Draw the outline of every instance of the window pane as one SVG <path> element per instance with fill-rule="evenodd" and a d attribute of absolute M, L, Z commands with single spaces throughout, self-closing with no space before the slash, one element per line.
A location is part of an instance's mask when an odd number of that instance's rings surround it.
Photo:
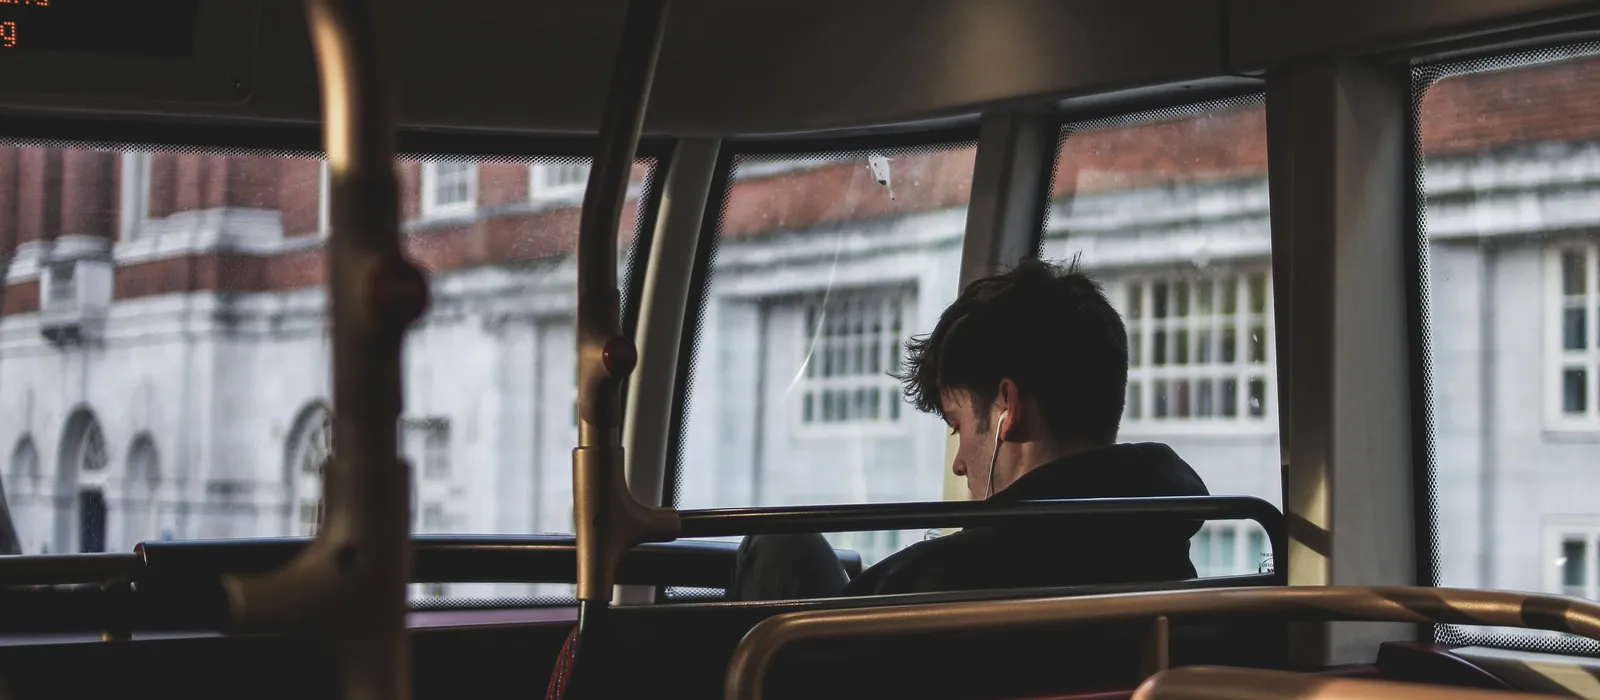
<path fill-rule="evenodd" d="M 1424 178 L 1422 248 L 1425 254 L 1426 335 L 1429 339 L 1432 475 L 1436 546 L 1432 560 L 1442 586 L 1574 593 L 1580 572 L 1594 570 L 1592 546 L 1600 480 L 1600 414 L 1593 409 L 1596 363 L 1592 309 L 1600 186 L 1574 183 L 1570 173 L 1591 168 L 1600 142 L 1600 111 L 1571 107 L 1600 100 L 1600 46 L 1589 44 L 1544 53 L 1496 57 L 1477 66 L 1451 66 L 1421 94 L 1418 110 Z M 1504 643 L 1513 637 L 1542 645 L 1556 643 L 1542 635 L 1499 629 L 1451 626 L 1440 631 L 1457 644 Z M 1600 647 L 1562 639 L 1563 649 L 1597 653 Z M 1566 529 L 1567 520 L 1584 521 L 1575 531 Z"/>
<path fill-rule="evenodd" d="M 1060 148 L 1043 255 L 1051 259 L 1069 259 L 1081 253 L 1080 267 L 1110 290 L 1144 289 L 1145 316 L 1123 314 L 1130 338 L 1141 337 L 1147 361 L 1130 367 L 1130 380 L 1148 391 L 1140 412 L 1125 410 L 1118 440 L 1165 442 L 1198 471 L 1211 492 L 1259 496 L 1276 504 L 1281 501 L 1281 460 L 1270 398 L 1276 390 L 1270 347 L 1273 341 L 1271 245 L 1264 108 L 1259 100 L 1235 100 L 1152 114 L 1071 125 Z M 1230 555 L 1238 561 L 1236 533 Z"/>
<path fill-rule="evenodd" d="M 948 147 L 876 154 L 822 154 L 782 157 L 737 155 L 693 358 L 693 376 L 684 425 L 685 442 L 676 482 L 668 484 L 669 498 L 682 508 L 939 500 L 944 497 L 946 429 L 941 420 L 906 407 L 899 383 L 888 370 L 899 367 L 907 339 L 930 331 L 958 291 L 961 251 L 975 146 L 962 143 Z M 920 538 L 914 537 L 857 538 L 870 562 Z M 809 391 L 822 397 L 808 421 L 803 395 Z M 808 333 L 808 318 L 820 315 L 821 338 Z"/>
<path fill-rule="evenodd" d="M 1190 556 L 1199 576 L 1204 577 L 1216 575 L 1212 564 L 1213 530 L 1215 526 L 1209 524 L 1203 528 L 1191 539 L 1190 550 Z"/>
<path fill-rule="evenodd" d="M 1586 596 L 1589 568 L 1588 561 L 1589 557 L 1588 542 L 1583 537 L 1570 537 L 1563 540 L 1560 558 L 1557 563 L 1561 571 L 1562 594 L 1580 597 Z"/>
<path fill-rule="evenodd" d="M 1222 574 L 1245 573 L 1238 568 L 1236 552 L 1237 540 L 1237 525 L 1233 523 L 1223 523 L 1219 527 L 1218 553 L 1220 557 L 1218 568 Z"/>
<path fill-rule="evenodd" d="M 1563 349 L 1572 350 L 1582 350 L 1585 346 L 1587 335 L 1585 328 L 1586 320 L 1586 309 L 1582 307 L 1574 308 L 1569 307 L 1562 310 L 1563 340 Z"/>
<path fill-rule="evenodd" d="M 1586 281 L 1585 254 L 1584 250 L 1568 250 L 1561 253 L 1562 267 L 1562 286 L 1563 294 L 1569 296 L 1586 296 L 1587 285 Z"/>
<path fill-rule="evenodd" d="M 4 493 L 25 552 L 129 551 L 140 541 L 311 535 L 323 520 L 322 473 L 332 451 L 327 320 L 324 162 L 314 159 L 200 151 L 178 145 L 146 154 L 103 150 L 0 145 L 0 182 L 23 184 L 0 198 L 43 214 L 16 231 L 21 245 L 0 251 L 11 263 L 0 327 L 9 343 L 0 357 L 0 397 L 35 397 L 0 402 L 0 453 L 12 456 L 14 475 L 43 471 L 39 479 L 6 477 Z M 528 163 L 506 161 L 396 162 L 404 243 L 408 253 L 433 279 L 430 312 L 410 330 L 404 356 L 405 412 L 397 426 L 398 447 L 412 467 L 415 529 L 490 534 L 570 531 L 574 349 L 576 202 L 536 210 L 526 200 Z M 463 583 L 452 593 L 481 598 L 570 592 L 570 588 Z M 621 227 L 623 254 L 632 248 L 639 195 L 653 164 L 640 160 Z M 80 238 L 76 253 L 44 258 L 43 239 Z M 428 218 L 426 202 L 466 204 L 447 218 Z M 92 353 L 51 342 L 75 334 L 92 343 Z M 78 466 L 71 483 L 52 483 L 68 461 Z M 61 291 L 32 296 L 17 291 L 53 285 Z M 63 352 L 79 359 L 61 365 Z"/>
<path fill-rule="evenodd" d="M 1563 395 L 1562 411 L 1567 414 L 1584 414 L 1587 409 L 1587 373 L 1585 369 L 1578 368 L 1576 369 L 1570 368 L 1563 371 Z"/>
<path fill-rule="evenodd" d="M 1260 573 L 1268 570 L 1267 566 L 1272 555 L 1265 532 L 1252 524 L 1249 534 L 1249 540 L 1247 552 L 1249 559 L 1245 564 L 1243 573 Z"/>

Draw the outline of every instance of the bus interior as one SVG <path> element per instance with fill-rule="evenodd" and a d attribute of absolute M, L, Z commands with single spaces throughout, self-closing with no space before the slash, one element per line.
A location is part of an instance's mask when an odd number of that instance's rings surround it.
<path fill-rule="evenodd" d="M 939 697 L 997 699 L 1600 698 L 1600 109 L 1600 3 L 1593 0 L 879 0 L 875 2 L 266 0 L 0 0 L 0 576 L 0 690 L 6 697 L 323 698 Z M 1029 258 L 1070 261 L 1098 281 L 1126 324 L 1130 368 L 1119 440 L 1169 443 L 1204 476 L 1211 496 L 976 501 L 950 469 L 958 438 L 907 402 L 894 373 L 964 286 Z M 1203 522 L 1188 549 L 1198 577 L 1177 581 L 755 601 L 728 594 L 743 537 L 824 532 L 849 577 L 914 544 L 960 528 L 1061 526 L 1092 539 L 1109 526 L 1165 519 Z"/>

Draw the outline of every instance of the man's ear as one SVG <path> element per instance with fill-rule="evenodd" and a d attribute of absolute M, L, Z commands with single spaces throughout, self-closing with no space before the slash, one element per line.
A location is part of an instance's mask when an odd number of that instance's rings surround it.
<path fill-rule="evenodd" d="M 999 438 L 1004 441 L 1012 441 L 1017 423 L 1023 416 L 1019 390 L 1016 384 L 1010 378 L 1001 379 L 998 398 L 999 408 L 1001 417 L 996 428 Z"/>

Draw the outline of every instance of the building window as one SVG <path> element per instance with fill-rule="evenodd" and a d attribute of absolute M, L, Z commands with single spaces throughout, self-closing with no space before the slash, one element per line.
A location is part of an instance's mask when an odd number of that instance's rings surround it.
<path fill-rule="evenodd" d="M 108 510 L 104 492 L 98 487 L 82 488 L 78 493 L 79 533 L 80 553 L 102 553 L 106 551 Z"/>
<path fill-rule="evenodd" d="M 1190 555 L 1199 577 L 1203 578 L 1261 573 L 1272 571 L 1272 554 L 1265 531 L 1255 522 L 1229 521 L 1206 522 L 1191 540 Z"/>
<path fill-rule="evenodd" d="M 556 200 L 580 200 L 586 190 L 590 167 L 587 161 L 572 162 L 540 163 L 531 166 L 530 175 L 530 200 L 536 202 Z"/>
<path fill-rule="evenodd" d="M 1573 522 L 1553 523 L 1546 526 L 1544 561 L 1548 562 L 1544 576 L 1546 592 L 1600 601 L 1600 561 L 1596 560 L 1600 552 L 1600 519 L 1592 519 L 1586 522 Z"/>
<path fill-rule="evenodd" d="M 1142 428 L 1168 431 L 1180 425 L 1202 426 L 1256 423 L 1275 430 L 1273 399 L 1274 360 L 1270 276 L 1263 271 L 1126 280 L 1120 284 L 1120 305 L 1127 328 L 1130 370 L 1123 424 L 1124 431 L 1135 432 Z"/>
<path fill-rule="evenodd" d="M 78 460 L 77 468 L 79 474 L 89 474 L 103 472 L 109 461 L 103 434 L 97 422 L 90 422 L 81 433 L 81 442 L 75 454 Z"/>
<path fill-rule="evenodd" d="M 125 485 L 124 529 L 123 537 L 130 545 L 159 536 L 159 511 L 158 502 L 160 471 L 159 456 L 152 436 L 148 433 L 141 433 L 135 439 L 128 451 Z"/>
<path fill-rule="evenodd" d="M 808 300 L 802 304 L 803 329 L 801 390 L 797 392 L 801 424 L 810 426 L 893 424 L 901 420 L 903 400 L 898 382 L 892 375 L 900 369 L 907 313 L 913 307 L 914 293 L 908 288 L 829 293 Z"/>
<path fill-rule="evenodd" d="M 294 520 L 291 534 L 301 536 L 315 535 L 322 519 L 322 481 L 326 464 L 332 453 L 332 437 L 331 412 L 324 405 L 318 405 L 304 412 L 296 428 L 291 446 L 291 506 Z"/>
<path fill-rule="evenodd" d="M 470 162 L 423 163 L 422 174 L 422 216 L 429 217 L 457 216 L 471 213 L 475 207 L 477 194 L 477 165 Z"/>
<path fill-rule="evenodd" d="M 120 231 L 123 240 L 129 240 L 138 236 L 149 213 L 150 179 L 150 154 L 145 152 L 126 152 L 121 158 L 120 208 Z"/>
<path fill-rule="evenodd" d="M 50 263 L 46 268 L 48 282 L 46 288 L 46 302 L 52 305 L 74 305 L 77 299 L 76 272 L 77 266 L 75 261 L 60 262 Z"/>
<path fill-rule="evenodd" d="M 447 479 L 450 474 L 450 445 L 449 424 L 444 421 L 433 421 L 424 428 L 423 461 L 425 479 Z"/>
<path fill-rule="evenodd" d="M 1600 339 L 1597 334 L 1597 307 L 1600 303 L 1600 269 L 1597 265 L 1597 245 L 1558 248 L 1550 255 L 1547 279 L 1550 317 L 1547 346 L 1552 348 L 1547 393 L 1548 413 L 1558 427 L 1577 428 L 1600 428 L 1600 412 L 1597 408 L 1596 382 L 1600 375 Z"/>
<path fill-rule="evenodd" d="M 451 531 L 452 524 L 447 506 L 453 495 L 454 483 L 451 479 L 450 444 L 450 422 L 444 418 L 406 419 L 402 424 L 400 452 L 412 466 L 413 482 L 413 531 L 418 533 L 437 534 Z M 417 510 L 418 502 L 421 506 L 420 514 Z"/>
<path fill-rule="evenodd" d="M 421 524 L 423 532 L 437 533 L 447 531 L 448 523 L 444 505 L 436 502 L 424 504 Z"/>
<path fill-rule="evenodd" d="M 26 434 L 17 442 L 12 453 L 9 473 L 11 478 L 7 490 L 7 501 L 23 554 L 41 553 L 45 550 L 43 529 L 47 526 L 40 522 L 39 511 L 49 514 L 48 507 L 41 509 L 42 503 L 40 485 L 39 453 L 31 436 Z"/>

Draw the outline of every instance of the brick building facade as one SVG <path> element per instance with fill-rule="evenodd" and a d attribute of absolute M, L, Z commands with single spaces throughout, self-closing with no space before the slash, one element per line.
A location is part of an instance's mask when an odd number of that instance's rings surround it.
<path fill-rule="evenodd" d="M 0 479 L 26 552 L 126 548 L 142 538 L 267 536 L 308 532 L 314 523 L 328 402 L 323 243 L 328 223 L 325 167 L 314 159 L 165 152 L 143 153 L 0 145 L 0 257 L 7 271 L 0 317 Z M 954 295 L 975 151 L 970 143 L 889 156 L 890 187 L 878 185 L 866 158 L 742 159 L 726 204 L 699 340 L 677 499 L 685 506 L 939 499 L 945 437 L 936 419 L 910 413 L 885 377 L 905 336 L 928 329 Z M 1446 583 L 1531 588 L 1567 585 L 1595 595 L 1600 510 L 1562 498 L 1600 483 L 1571 468 L 1600 459 L 1600 389 L 1562 393 L 1583 347 L 1551 346 L 1547 309 L 1590 303 L 1550 277 L 1600 222 L 1600 130 L 1600 60 L 1577 58 L 1543 66 L 1447 79 L 1429 90 L 1421 110 L 1428 169 L 1431 285 L 1442 558 Z M 1123 437 L 1170 441 L 1199 468 L 1215 491 L 1280 499 L 1264 109 L 1252 102 L 1142 124 L 1100 123 L 1071 128 L 1057 163 L 1044 252 L 1052 258 L 1078 254 L 1127 316 L 1136 354 Z M 408 345 L 403 448 L 416 466 L 417 528 L 434 532 L 560 532 L 570 529 L 570 448 L 575 442 L 572 259 L 585 167 L 554 161 L 398 164 L 407 250 L 434 276 L 435 303 Z M 1224 524 L 1203 531 L 1194 555 L 1211 573 L 1255 568 L 1260 534 Z M 884 533 L 840 538 L 878 558 L 921 534 Z M 631 202 L 652 185 L 650 162 L 639 163 Z M 619 233 L 627 250 L 639 212 L 630 205 Z M 1570 569 L 1582 542 L 1585 570 Z"/>

